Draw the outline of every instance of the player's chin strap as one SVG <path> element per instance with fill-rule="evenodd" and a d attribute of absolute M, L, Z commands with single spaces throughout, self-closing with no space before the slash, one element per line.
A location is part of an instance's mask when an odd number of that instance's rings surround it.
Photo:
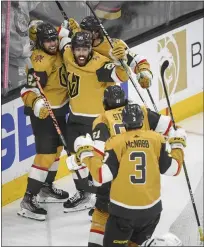
<path fill-rule="evenodd" d="M 198 229 L 200 236 L 200 241 L 204 241 L 203 231 L 201 227 L 195 202 L 193 195 L 191 186 L 187 170 L 185 163 L 185 161 L 184 160 L 183 165 L 186 181 L 187 183 L 190 196 L 194 211 L 198 227 Z M 174 129 L 176 130 L 176 127 L 173 114 L 171 107 L 170 102 L 168 95 L 167 90 L 165 83 L 164 77 L 165 71 L 168 67 L 169 65 L 169 61 L 167 60 L 165 60 L 162 65 L 161 68 L 161 77 L 164 90 L 164 91 L 166 98 L 168 106 L 172 121 Z"/>
<path fill-rule="evenodd" d="M 49 112 L 50 117 L 51 117 L 56 130 L 64 147 L 65 151 L 66 151 L 68 156 L 70 156 L 71 155 L 67 148 L 67 144 L 63 135 L 60 128 L 56 118 L 55 117 L 55 116 L 48 100 L 45 95 L 41 85 L 39 77 L 36 76 L 36 74 L 34 74 L 34 78 L 35 76 L 37 86 L 45 103 L 45 105 L 47 108 Z M 32 63 L 30 59 L 31 58 L 27 58 L 27 64 L 29 69 L 33 68 Z M 78 171 L 76 171 L 76 173 L 79 179 L 81 179 L 81 177 Z"/>

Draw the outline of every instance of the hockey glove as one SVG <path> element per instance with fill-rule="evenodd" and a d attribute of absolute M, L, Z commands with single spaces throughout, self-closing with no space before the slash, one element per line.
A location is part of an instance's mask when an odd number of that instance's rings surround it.
<path fill-rule="evenodd" d="M 172 150 L 173 149 L 179 148 L 183 150 L 186 146 L 186 142 L 187 136 L 186 132 L 183 128 L 179 128 L 175 130 L 174 130 L 173 126 L 172 126 L 169 131 L 169 139 L 168 141 L 171 146 Z"/>
<path fill-rule="evenodd" d="M 81 31 L 79 24 L 77 23 L 78 22 L 73 19 L 73 18 L 69 18 L 69 27 L 73 33 L 74 34 L 77 32 Z"/>
<path fill-rule="evenodd" d="M 44 119 L 48 117 L 49 113 L 48 109 L 47 108 L 45 105 L 45 104 L 44 100 L 40 97 L 39 97 L 35 99 L 33 103 L 32 110 L 33 108 L 34 114 L 35 116 L 41 119 Z"/>
<path fill-rule="evenodd" d="M 87 136 L 80 136 L 77 138 L 76 139 L 74 143 L 74 151 L 75 149 L 77 159 L 82 163 L 84 158 L 89 157 L 90 157 L 94 156 L 93 152 L 94 148 L 94 143 L 90 135 L 88 134 L 85 135 Z"/>
<path fill-rule="evenodd" d="M 153 76 L 151 71 L 149 70 L 142 70 L 141 72 L 137 74 L 137 78 L 139 83 L 141 87 L 145 89 L 150 87 L 152 83 Z"/>
<path fill-rule="evenodd" d="M 111 49 L 109 54 L 112 59 L 113 59 L 114 63 L 115 64 L 121 66 L 121 64 L 119 60 L 124 60 L 122 61 L 127 62 L 126 49 L 124 45 L 122 45 L 120 41 L 116 40 L 113 44 L 113 48 Z"/>
<path fill-rule="evenodd" d="M 32 20 L 29 24 L 29 28 L 28 26 L 29 32 L 29 36 L 30 40 L 36 42 L 37 38 L 37 26 L 42 23 L 44 22 L 41 20 Z"/>
<path fill-rule="evenodd" d="M 81 165 L 79 158 L 78 160 L 75 154 L 74 154 L 70 156 L 66 159 L 66 162 L 68 169 L 72 171 L 73 170 L 77 170 L 83 167 L 83 165 Z"/>

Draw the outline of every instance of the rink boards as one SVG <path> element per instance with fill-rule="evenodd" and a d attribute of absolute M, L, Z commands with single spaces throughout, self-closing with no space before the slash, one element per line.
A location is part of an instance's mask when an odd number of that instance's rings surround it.
<path fill-rule="evenodd" d="M 203 18 L 178 28 L 172 31 L 132 48 L 133 51 L 145 56 L 150 63 L 154 76 L 150 91 L 158 108 L 158 110 L 164 114 L 168 114 L 166 101 L 162 87 L 160 69 L 164 60 L 168 60 L 170 64 L 165 73 L 165 79 L 175 120 L 179 121 L 203 111 Z M 2 205 L 5 205 L 21 197 L 24 193 L 26 185 L 27 174 L 32 164 L 35 153 L 34 140 L 30 123 L 29 118 L 24 115 L 23 110 L 23 105 L 22 100 L 18 98 L 2 106 Z M 128 84 L 128 98 L 135 102 L 142 103 L 130 81 Z M 61 178 L 69 173 L 64 161 L 65 157 L 63 156 L 60 162 L 60 167 L 56 178 Z M 153 111 L 153 108 L 148 96 L 146 90 L 141 89 L 137 83 L 139 89 L 147 104 Z"/>

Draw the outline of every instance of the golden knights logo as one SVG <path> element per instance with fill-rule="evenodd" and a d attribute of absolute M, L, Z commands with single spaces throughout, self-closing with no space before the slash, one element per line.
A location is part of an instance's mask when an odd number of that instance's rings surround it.
<path fill-rule="evenodd" d="M 78 95 L 79 91 L 79 87 L 80 77 L 77 75 L 76 75 L 73 73 L 68 72 L 68 89 L 70 97 L 72 98 Z"/>
<path fill-rule="evenodd" d="M 41 62 L 43 60 L 44 56 L 40 55 L 36 55 L 34 58 L 34 61 L 37 62 Z"/>
<path fill-rule="evenodd" d="M 167 69 L 165 71 L 164 77 L 167 89 L 168 95 L 171 97 L 176 93 L 181 91 L 187 88 L 187 69 L 186 46 L 186 30 L 184 30 L 172 34 L 172 33 L 166 35 L 166 37 L 158 41 L 157 45 L 157 49 L 159 57 L 159 100 L 161 100 L 166 97 L 165 96 L 162 84 L 160 71 L 162 65 L 165 60 L 169 60 L 169 65 Z"/>

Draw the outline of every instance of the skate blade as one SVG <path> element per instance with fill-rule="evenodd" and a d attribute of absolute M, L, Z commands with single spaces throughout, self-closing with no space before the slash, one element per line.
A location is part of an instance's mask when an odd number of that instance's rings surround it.
<path fill-rule="evenodd" d="M 17 211 L 17 215 L 27 218 L 28 218 L 40 221 L 45 221 L 46 217 L 46 215 L 35 214 L 35 213 L 29 211 L 29 210 L 22 208 L 18 213 Z"/>
<path fill-rule="evenodd" d="M 64 208 L 64 213 L 68 213 L 82 211 L 92 208 L 92 205 L 86 205 L 88 206 L 78 207 L 78 206 L 71 208 Z"/>
<path fill-rule="evenodd" d="M 51 197 L 39 197 L 38 200 L 39 203 L 61 203 L 66 202 L 68 198 L 63 199 L 59 199 Z"/>
<path fill-rule="evenodd" d="M 94 206 L 89 203 L 82 205 L 80 205 L 84 203 L 82 203 L 77 205 L 75 206 L 77 207 L 67 208 L 64 207 L 64 213 L 69 213 L 74 212 L 81 211 L 89 209 L 93 207 Z"/>

